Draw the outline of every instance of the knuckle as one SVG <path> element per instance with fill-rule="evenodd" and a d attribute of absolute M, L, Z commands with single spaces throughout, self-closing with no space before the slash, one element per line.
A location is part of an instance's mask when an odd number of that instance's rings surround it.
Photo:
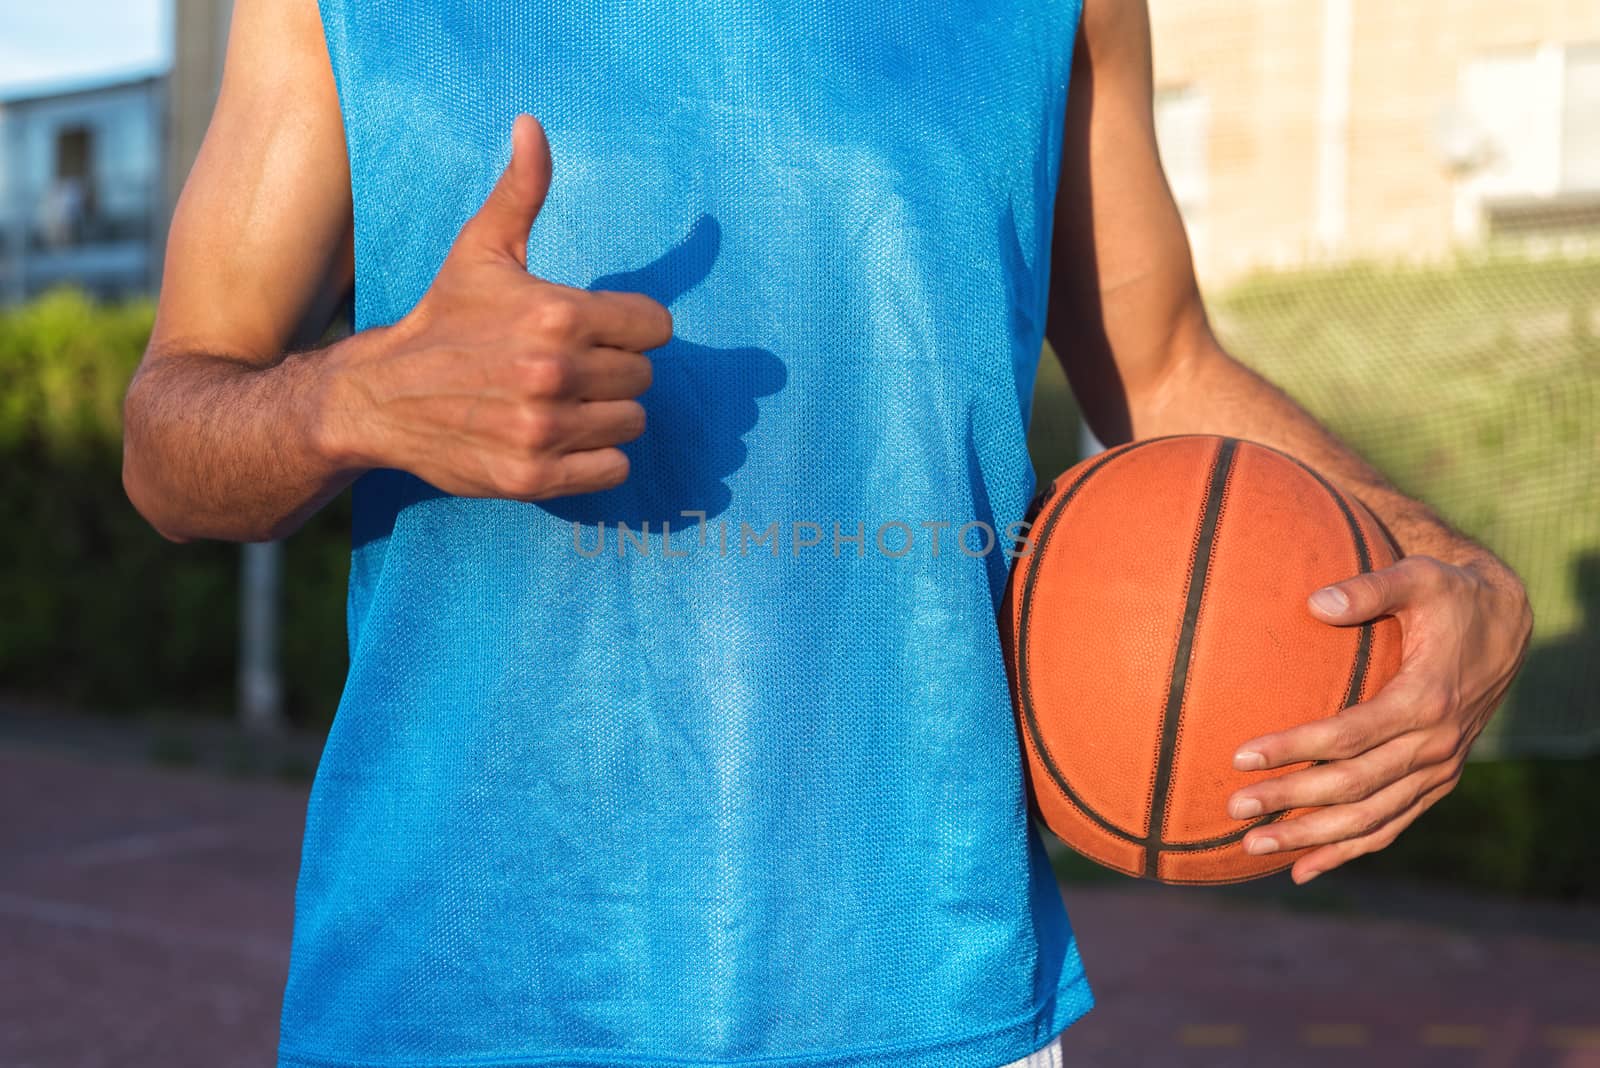
<path fill-rule="evenodd" d="M 531 313 L 534 330 L 547 341 L 560 345 L 566 345 L 575 342 L 581 334 L 583 319 L 577 300 L 569 296 L 551 293 L 540 300 Z"/>
<path fill-rule="evenodd" d="M 1378 603 L 1386 602 L 1391 591 L 1392 579 L 1385 571 L 1364 573 L 1351 581 L 1352 592 L 1357 596 Z"/>
<path fill-rule="evenodd" d="M 531 458 L 513 462 L 507 465 L 502 474 L 497 488 L 507 496 L 517 498 L 532 498 L 540 496 L 548 489 L 549 473 L 545 464 Z"/>
<path fill-rule="evenodd" d="M 1351 768 L 1335 768 L 1330 771 L 1331 787 L 1334 798 L 1341 802 L 1349 802 L 1358 800 L 1367 796 L 1369 792 L 1365 776 Z"/>
<path fill-rule="evenodd" d="M 541 356 L 525 360 L 522 371 L 524 387 L 531 396 L 550 397 L 563 396 L 573 385 L 573 371 L 567 361 L 556 356 Z"/>
<path fill-rule="evenodd" d="M 1373 834 L 1383 828 L 1385 821 L 1383 813 L 1371 807 L 1363 807 L 1356 812 L 1355 823 L 1356 834 L 1362 837 Z"/>
<path fill-rule="evenodd" d="M 530 405 L 522 408 L 518 421 L 517 436 L 517 445 L 532 450 L 542 450 L 550 448 L 555 445 L 558 437 L 557 421 L 551 411 L 541 406 Z"/>
<path fill-rule="evenodd" d="M 1414 554 L 1403 557 L 1394 566 L 1394 570 L 1419 579 L 1423 577 L 1432 570 L 1436 562 L 1431 557 L 1420 554 Z"/>
<path fill-rule="evenodd" d="M 1444 719 L 1455 708 L 1455 697 L 1452 689 L 1448 684 L 1441 682 L 1433 682 L 1425 685 L 1420 689 L 1417 699 L 1417 709 L 1426 720 L 1435 721 Z"/>
<path fill-rule="evenodd" d="M 1442 764 L 1452 760 L 1457 753 L 1460 739 L 1454 732 L 1442 730 L 1434 730 L 1425 733 L 1418 743 L 1414 756 L 1414 766 L 1420 767 Z"/>
<path fill-rule="evenodd" d="M 1365 736 L 1359 724 L 1347 716 L 1341 718 L 1334 723 L 1329 744 L 1336 755 L 1346 757 L 1355 755 L 1365 750 Z"/>
<path fill-rule="evenodd" d="M 1460 756 L 1456 756 L 1439 768 L 1419 792 L 1419 798 L 1425 805 L 1430 805 L 1453 790 L 1459 783 L 1464 773 L 1466 761 Z"/>
<path fill-rule="evenodd" d="M 1436 590 L 1446 585 L 1451 577 L 1451 571 L 1438 560 L 1430 556 L 1422 555 L 1415 555 L 1404 558 L 1399 565 L 1405 567 L 1409 578 L 1425 590 Z"/>

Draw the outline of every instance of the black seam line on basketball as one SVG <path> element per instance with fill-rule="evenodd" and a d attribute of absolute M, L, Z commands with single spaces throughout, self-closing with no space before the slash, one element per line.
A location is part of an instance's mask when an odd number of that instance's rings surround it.
<path fill-rule="evenodd" d="M 1017 626 L 1018 700 L 1023 712 L 1024 727 L 1049 776 L 1066 798 L 1094 823 L 1113 837 L 1134 844 L 1144 844 L 1145 840 L 1112 824 L 1087 804 L 1068 784 L 1045 744 L 1034 711 L 1025 668 L 1027 654 L 1032 592 L 1037 571 L 1030 571 L 1019 601 Z M 1143 446 L 1176 439 L 1185 435 L 1165 435 L 1113 448 L 1066 489 L 1058 500 L 1049 500 L 1055 487 L 1055 480 L 1030 504 L 1030 509 L 1040 513 L 1048 512 L 1032 554 L 1041 554 L 1051 535 L 1063 509 L 1090 477 L 1111 461 Z M 1218 848 L 1239 841 L 1250 831 L 1283 818 L 1287 813 L 1277 812 L 1262 816 L 1227 835 L 1189 843 L 1162 843 L 1161 852 L 1195 852 Z M 1294 457 L 1270 446 L 1248 441 L 1242 442 L 1282 456 L 1313 475 L 1326 488 L 1331 489 L 1321 476 Z M 1357 526 L 1358 552 L 1366 570 L 1365 543 Z M 1211 881 L 1200 880 L 1190 885 L 1204 885 Z M 1342 505 L 1342 501 L 1335 492 L 1334 499 Z"/>
<path fill-rule="evenodd" d="M 1086 803 L 1070 786 L 1046 746 L 1035 715 L 1030 691 L 1026 687 L 1027 674 L 1025 667 L 1029 630 L 1027 623 L 1031 613 L 1031 595 L 1036 572 L 1030 571 L 1019 602 L 1017 627 L 1018 701 L 1023 711 L 1024 727 L 1049 776 L 1067 799 L 1100 828 L 1117 839 L 1133 844 L 1144 844 L 1144 839 L 1112 824 Z M 1111 461 L 1142 446 L 1176 439 L 1185 435 L 1164 435 L 1113 448 L 1066 489 L 1058 500 L 1050 501 L 1050 491 L 1056 489 L 1054 481 L 1034 502 L 1039 513 L 1048 511 L 1033 553 L 1041 554 L 1053 531 L 1061 511 L 1090 477 Z M 1220 847 L 1240 840 L 1251 830 L 1282 818 L 1286 813 L 1279 812 L 1261 816 L 1228 835 L 1191 843 L 1163 843 L 1162 852 L 1188 852 Z"/>
<path fill-rule="evenodd" d="M 1225 492 L 1238 444 L 1238 439 L 1223 438 L 1214 459 L 1189 579 L 1182 625 L 1174 658 L 1167 702 L 1162 717 L 1159 753 L 1148 826 L 1144 841 L 1146 855 L 1145 874 L 1147 878 L 1157 878 L 1157 869 L 1170 796 L 1175 751 L 1193 648 L 1193 641 L 1208 579 Z"/>
<path fill-rule="evenodd" d="M 1080 483 L 1105 463 L 1135 449 L 1148 445 L 1195 435 L 1172 434 L 1139 440 L 1105 448 L 1098 463 L 1079 477 L 1078 481 L 1072 484 L 1068 489 L 1075 491 Z M 1051 496 L 1056 489 L 1061 475 L 1057 475 L 1036 493 L 1029 506 L 1029 511 L 1037 514 L 1042 512 L 1051 505 Z"/>
<path fill-rule="evenodd" d="M 1039 758 L 1051 780 L 1068 800 L 1093 823 L 1117 839 L 1137 844 L 1141 839 L 1116 826 L 1088 805 L 1070 786 L 1044 743 L 1032 701 L 1027 666 L 1030 646 L 1028 625 L 1038 570 L 1036 566 L 1030 570 L 1024 585 L 1018 614 L 1017 665 L 1018 695 L 1025 728 Z M 1088 480 L 1111 462 L 1165 438 L 1152 438 L 1130 444 L 1108 452 L 1092 465 L 1055 500 L 1045 503 L 1045 518 L 1037 542 L 1030 555 L 1040 559 L 1066 507 Z"/>
<path fill-rule="evenodd" d="M 1294 463 L 1317 481 L 1334 501 L 1345 518 L 1354 539 L 1358 560 L 1358 568 L 1361 573 L 1371 572 L 1372 559 L 1364 533 L 1343 495 L 1319 473 L 1294 457 L 1258 443 L 1246 443 L 1275 453 Z M 1163 843 L 1162 852 L 1196 852 L 1223 847 L 1241 839 L 1251 830 L 1284 817 L 1289 813 L 1280 811 L 1262 817 L 1225 836 L 1189 843 Z M 1358 700 L 1368 672 L 1373 623 L 1362 625 L 1344 704 L 1349 706 Z"/>
<path fill-rule="evenodd" d="M 1159 853 L 1177 853 L 1201 852 L 1218 849 L 1237 842 L 1250 831 L 1283 818 L 1289 813 L 1283 811 L 1279 811 L 1259 817 L 1235 831 L 1213 838 L 1188 842 L 1173 842 L 1163 841 L 1159 843 Z"/>
<path fill-rule="evenodd" d="M 1314 478 L 1333 500 L 1346 520 L 1356 546 L 1359 573 L 1369 573 L 1372 569 L 1372 556 L 1363 530 L 1353 511 L 1341 492 L 1318 472 L 1292 456 L 1288 458 Z M 1356 653 L 1341 711 L 1359 701 L 1369 669 L 1370 654 L 1375 623 L 1368 621 L 1360 626 Z"/>
<path fill-rule="evenodd" d="M 1355 542 L 1358 559 L 1358 573 L 1371 573 L 1372 559 L 1365 534 L 1343 494 L 1320 473 L 1296 457 L 1273 447 L 1251 442 L 1255 446 L 1278 454 L 1296 465 L 1312 477 L 1333 500 L 1345 519 Z M 1360 626 L 1357 650 L 1345 696 L 1343 707 L 1348 707 L 1358 702 L 1370 668 L 1370 657 L 1375 621 L 1368 621 Z"/>
<path fill-rule="evenodd" d="M 1162 879 L 1163 884 L 1171 886 L 1221 886 L 1242 884 L 1282 872 L 1293 866 L 1293 860 L 1279 866 L 1258 871 L 1242 876 L 1219 879 Z"/>

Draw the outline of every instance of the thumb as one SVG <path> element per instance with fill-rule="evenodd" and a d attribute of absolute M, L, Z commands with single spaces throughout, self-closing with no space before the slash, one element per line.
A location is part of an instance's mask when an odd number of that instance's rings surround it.
<path fill-rule="evenodd" d="M 1340 625 L 1363 623 L 1379 616 L 1399 613 L 1419 592 L 1424 577 L 1419 566 L 1420 558 L 1407 558 L 1392 566 L 1359 575 L 1347 580 L 1319 589 L 1309 596 L 1308 605 L 1313 615 L 1325 622 Z"/>
<path fill-rule="evenodd" d="M 552 165 L 548 142 L 541 124 L 529 114 L 516 117 L 512 131 L 512 154 L 508 164 L 478 212 L 462 230 L 462 241 L 482 250 L 508 255 L 525 267 L 529 233 L 543 205 L 551 183 Z"/>

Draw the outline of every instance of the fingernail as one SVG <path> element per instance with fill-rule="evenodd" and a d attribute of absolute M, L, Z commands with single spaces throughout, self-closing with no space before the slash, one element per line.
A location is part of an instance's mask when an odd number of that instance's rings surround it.
<path fill-rule="evenodd" d="M 1241 750 L 1234 755 L 1233 764 L 1236 770 L 1245 771 L 1263 770 L 1266 766 L 1265 758 L 1261 753 L 1251 750 Z"/>
<path fill-rule="evenodd" d="M 1245 845 L 1245 851 L 1251 855 L 1260 855 L 1275 852 L 1278 848 L 1278 840 L 1268 837 L 1261 837 L 1248 840 Z"/>
<path fill-rule="evenodd" d="M 1261 814 L 1263 807 L 1261 802 L 1254 798 L 1236 798 L 1229 803 L 1229 813 L 1232 818 L 1242 820 L 1253 818 Z"/>
<path fill-rule="evenodd" d="M 1322 874 L 1322 872 L 1314 870 L 1304 874 L 1300 881 L 1300 885 L 1305 885 Z"/>
<path fill-rule="evenodd" d="M 1311 597 L 1311 603 L 1319 610 L 1329 614 L 1341 614 L 1350 606 L 1348 597 L 1342 590 L 1332 587 L 1328 587 L 1316 591 Z"/>

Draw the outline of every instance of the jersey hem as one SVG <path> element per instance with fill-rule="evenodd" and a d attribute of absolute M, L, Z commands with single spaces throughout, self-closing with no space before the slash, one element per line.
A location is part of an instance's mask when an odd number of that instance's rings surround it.
<path fill-rule="evenodd" d="M 515 1068 L 795 1068 L 993 1068 L 1020 1060 L 1048 1046 L 1064 1030 L 1088 1012 L 1095 1003 L 1086 977 L 1080 972 L 1072 982 L 1059 989 L 1055 998 L 1024 1017 L 988 1031 L 921 1043 L 845 1051 L 722 1060 L 714 1060 L 592 1051 L 529 1053 L 457 1059 L 351 1059 L 307 1053 L 280 1044 L 277 1068 Z"/>

